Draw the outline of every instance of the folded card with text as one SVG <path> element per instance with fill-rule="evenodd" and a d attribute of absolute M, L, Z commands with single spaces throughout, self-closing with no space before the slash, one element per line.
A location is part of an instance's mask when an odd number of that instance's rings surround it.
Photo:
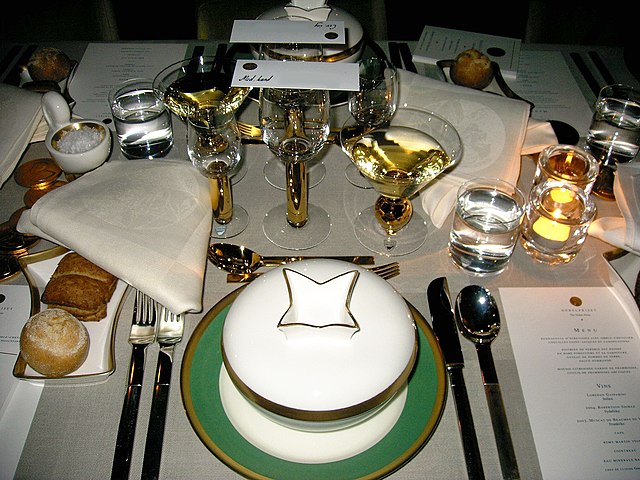
<path fill-rule="evenodd" d="M 516 80 L 518 71 L 521 43 L 520 39 L 434 27 L 430 26 L 425 26 L 413 53 L 413 62 L 435 64 L 440 60 L 453 60 L 460 53 L 468 49 L 473 48 L 486 54 L 490 59 L 498 64 L 504 77 Z"/>

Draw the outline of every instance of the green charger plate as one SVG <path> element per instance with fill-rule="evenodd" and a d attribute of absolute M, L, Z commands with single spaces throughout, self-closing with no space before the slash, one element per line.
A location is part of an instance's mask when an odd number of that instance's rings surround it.
<path fill-rule="evenodd" d="M 446 377 L 444 361 L 434 333 L 421 314 L 409 303 L 412 315 L 419 331 L 419 352 L 415 367 L 409 380 L 408 395 L 401 416 L 391 431 L 376 444 L 367 450 L 350 458 L 329 463 L 313 464 L 297 463 L 277 458 L 262 451 L 249 442 L 237 432 L 227 417 L 221 402 L 219 388 L 219 375 L 222 364 L 221 347 L 222 329 L 226 315 L 232 302 L 244 287 L 241 287 L 225 297 L 206 314 L 196 328 L 187 345 L 182 363 L 181 380 L 182 397 L 188 417 L 198 437 L 213 454 L 233 470 L 250 479 L 278 478 L 283 480 L 344 479 L 374 479 L 386 476 L 400 468 L 418 453 L 434 433 L 443 412 L 446 398 Z"/>

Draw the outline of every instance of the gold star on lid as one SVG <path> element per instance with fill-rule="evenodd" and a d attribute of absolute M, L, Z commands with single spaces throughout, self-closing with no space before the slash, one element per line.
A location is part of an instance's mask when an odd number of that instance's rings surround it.
<path fill-rule="evenodd" d="M 283 272 L 288 290 L 290 304 L 278 324 L 278 328 L 285 333 L 287 340 L 315 341 L 319 339 L 334 341 L 346 341 L 351 339 L 360 328 L 350 309 L 350 300 L 360 273 L 356 270 L 345 272 L 324 282 L 318 282 L 299 272 L 285 268 Z"/>

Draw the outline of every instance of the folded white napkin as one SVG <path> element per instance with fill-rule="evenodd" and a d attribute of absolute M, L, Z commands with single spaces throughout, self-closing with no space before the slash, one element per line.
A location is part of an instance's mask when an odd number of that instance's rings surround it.
<path fill-rule="evenodd" d="M 423 189 L 420 194 L 422 205 L 436 227 L 441 227 L 453 208 L 458 187 L 466 180 L 482 176 L 497 177 L 516 184 L 520 171 L 520 156 L 538 151 L 558 141 L 549 123 L 529 119 L 529 105 L 525 102 L 432 79 L 402 70 L 400 74 L 400 105 L 428 109 L 442 116 L 451 122 L 460 134 L 463 145 L 462 157 L 458 165 L 441 175 Z M 529 124 L 535 134 L 529 142 L 524 142 Z"/>
<path fill-rule="evenodd" d="M 205 267 L 212 217 L 208 180 L 186 161 L 158 160 L 112 161 L 62 187 L 47 194 L 21 216 L 17 227 L 19 231 L 37 235 L 68 247 L 164 305 L 175 313 L 201 310 Z"/>
<path fill-rule="evenodd" d="M 38 93 L 22 89 L 12 85 L 0 84 L 0 187 L 10 177 L 29 143 L 42 117 L 41 101 L 42 95 Z"/>
<path fill-rule="evenodd" d="M 614 178 L 614 192 L 617 203 L 623 217 L 604 217 L 595 219 L 590 226 L 588 233 L 608 243 L 636 254 L 640 256 L 640 163 L 633 162 L 618 165 L 616 174 Z"/>

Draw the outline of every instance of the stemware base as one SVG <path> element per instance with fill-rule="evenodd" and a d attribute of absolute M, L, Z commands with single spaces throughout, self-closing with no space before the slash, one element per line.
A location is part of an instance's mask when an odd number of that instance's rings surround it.
<path fill-rule="evenodd" d="M 308 219 L 305 225 L 301 227 L 293 227 L 286 220 L 287 204 L 282 204 L 270 210 L 265 216 L 263 222 L 263 230 L 265 235 L 271 242 L 280 247 L 291 250 L 301 250 L 311 248 L 320 244 L 328 237 L 331 229 L 331 220 L 329 214 L 323 209 L 314 205 L 308 205 Z"/>
<path fill-rule="evenodd" d="M 245 160 L 244 159 L 240 162 L 239 167 L 236 172 L 233 173 L 230 179 L 232 184 L 233 185 L 234 185 L 241 181 L 245 176 L 248 170 L 248 168 Z"/>
<path fill-rule="evenodd" d="M 345 176 L 350 183 L 355 186 L 359 188 L 366 189 L 371 189 L 372 187 L 368 180 L 362 175 L 356 166 L 351 162 L 345 169 Z"/>
<path fill-rule="evenodd" d="M 411 221 L 396 234 L 391 236 L 384 230 L 375 217 L 374 208 L 373 206 L 359 213 L 354 222 L 354 229 L 355 235 L 359 242 L 366 248 L 373 252 L 388 256 L 399 256 L 408 254 L 420 248 L 425 242 L 428 232 L 427 222 L 423 217 L 414 210 Z"/>
<path fill-rule="evenodd" d="M 263 171 L 265 178 L 269 184 L 278 189 L 284 191 L 286 188 L 286 174 L 285 165 L 283 161 L 275 157 L 269 159 L 265 164 Z M 312 160 L 307 163 L 308 181 L 308 187 L 311 188 L 316 186 L 326 177 L 326 167 L 322 161 L 316 161 Z"/>
<path fill-rule="evenodd" d="M 212 224 L 212 228 L 210 238 L 215 239 L 224 239 L 231 238 L 243 232 L 246 228 L 249 222 L 249 216 L 247 212 L 243 207 L 234 204 L 233 209 L 233 217 L 231 221 L 225 224 L 217 223 L 214 218 Z"/>

